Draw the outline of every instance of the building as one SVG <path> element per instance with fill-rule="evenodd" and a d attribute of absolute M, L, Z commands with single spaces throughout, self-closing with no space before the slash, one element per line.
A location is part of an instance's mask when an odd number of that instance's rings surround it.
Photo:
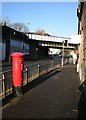
<path fill-rule="evenodd" d="M 86 80 L 86 2 L 79 2 L 77 10 L 78 24 L 78 34 L 81 35 L 81 39 L 79 47 L 78 46 L 79 52 L 79 57 L 77 67 L 77 72 L 79 72 L 80 79 L 81 83 Z"/>
<path fill-rule="evenodd" d="M 30 39 L 32 38 L 28 37 L 26 33 L 20 32 L 13 29 L 7 26 L 2 26 L 2 41 L 0 41 L 0 46 L 2 46 L 2 50 L 0 50 L 0 54 L 1 54 L 0 60 L 3 61 L 7 62 L 11 60 L 11 54 L 16 52 L 20 52 L 25 54 L 24 56 L 24 60 L 35 60 L 45 58 L 49 57 L 48 56 L 48 47 L 39 46 L 39 41 L 38 41 L 34 39 Z M 36 34 L 31 32 L 30 32 L 27 34 Z M 48 33 L 47 35 L 49 36 Z"/>
<path fill-rule="evenodd" d="M 29 41 L 27 36 L 23 33 L 17 31 L 13 29 L 8 27 L 9 26 L 2 26 L 2 42 L 1 40 L 2 44 L 2 54 L 1 52 L 2 56 L 2 59 L 1 57 L 2 61 L 9 61 L 11 57 L 10 56 L 12 53 L 17 52 L 21 52 L 25 54 L 26 56 L 27 54 L 29 58 L 30 50 Z"/>

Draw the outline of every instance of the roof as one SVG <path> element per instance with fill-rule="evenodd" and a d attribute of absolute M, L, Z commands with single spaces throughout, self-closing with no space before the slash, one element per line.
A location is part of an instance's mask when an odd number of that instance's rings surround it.
<path fill-rule="evenodd" d="M 20 38 L 22 41 L 23 37 L 24 39 L 28 39 L 28 38 L 24 33 L 17 31 L 14 29 L 7 26 L 2 26 L 2 36 L 3 38 L 7 36 L 9 37 L 11 34 L 11 37 L 16 38 Z"/>

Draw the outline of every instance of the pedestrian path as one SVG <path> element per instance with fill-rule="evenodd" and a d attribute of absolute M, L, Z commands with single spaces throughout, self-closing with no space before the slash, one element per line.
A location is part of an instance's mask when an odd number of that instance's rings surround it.
<path fill-rule="evenodd" d="M 74 65 L 66 65 L 58 69 L 57 69 L 54 71 L 37 79 L 24 88 L 23 90 L 25 90 L 23 96 L 12 100 L 6 105 L 2 108 L 2 117 L 5 118 L 77 118 L 78 112 L 78 105 L 80 96 L 80 92 L 78 89 L 80 83 L 79 79 L 78 74 L 76 71 L 76 66 Z"/>

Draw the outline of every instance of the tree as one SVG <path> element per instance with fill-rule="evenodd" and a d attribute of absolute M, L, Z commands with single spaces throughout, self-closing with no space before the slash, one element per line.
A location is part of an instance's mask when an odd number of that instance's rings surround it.
<path fill-rule="evenodd" d="M 38 28 L 40 29 L 36 30 L 36 32 L 35 33 L 39 35 L 51 36 L 49 34 L 45 32 L 45 29 Z"/>
<path fill-rule="evenodd" d="M 9 26 L 10 24 L 10 19 L 9 21 L 8 17 L 3 17 L 5 18 L 0 18 L 0 25 Z"/>
<path fill-rule="evenodd" d="M 13 26 L 14 29 L 21 32 L 28 32 L 29 30 L 29 28 L 23 23 L 14 23 Z"/>
<path fill-rule="evenodd" d="M 36 31 L 37 34 L 44 35 L 45 34 L 45 30 L 40 28 Z"/>
<path fill-rule="evenodd" d="M 5 18 L 0 19 L 0 25 L 8 26 L 20 32 L 28 32 L 29 30 L 29 29 L 23 22 L 19 23 L 11 23 L 9 19 L 7 18 L 9 17 L 5 17 Z"/>

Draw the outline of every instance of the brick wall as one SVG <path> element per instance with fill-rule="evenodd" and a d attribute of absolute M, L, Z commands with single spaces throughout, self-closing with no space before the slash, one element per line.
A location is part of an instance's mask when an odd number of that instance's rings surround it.
<path fill-rule="evenodd" d="M 79 48 L 79 57 L 80 55 L 79 60 L 79 70 L 80 80 L 82 81 L 86 80 L 86 3 L 85 1 L 82 8 L 81 17 L 81 18 L 79 22 L 80 25 L 79 30 L 81 34 L 81 42 Z"/>

